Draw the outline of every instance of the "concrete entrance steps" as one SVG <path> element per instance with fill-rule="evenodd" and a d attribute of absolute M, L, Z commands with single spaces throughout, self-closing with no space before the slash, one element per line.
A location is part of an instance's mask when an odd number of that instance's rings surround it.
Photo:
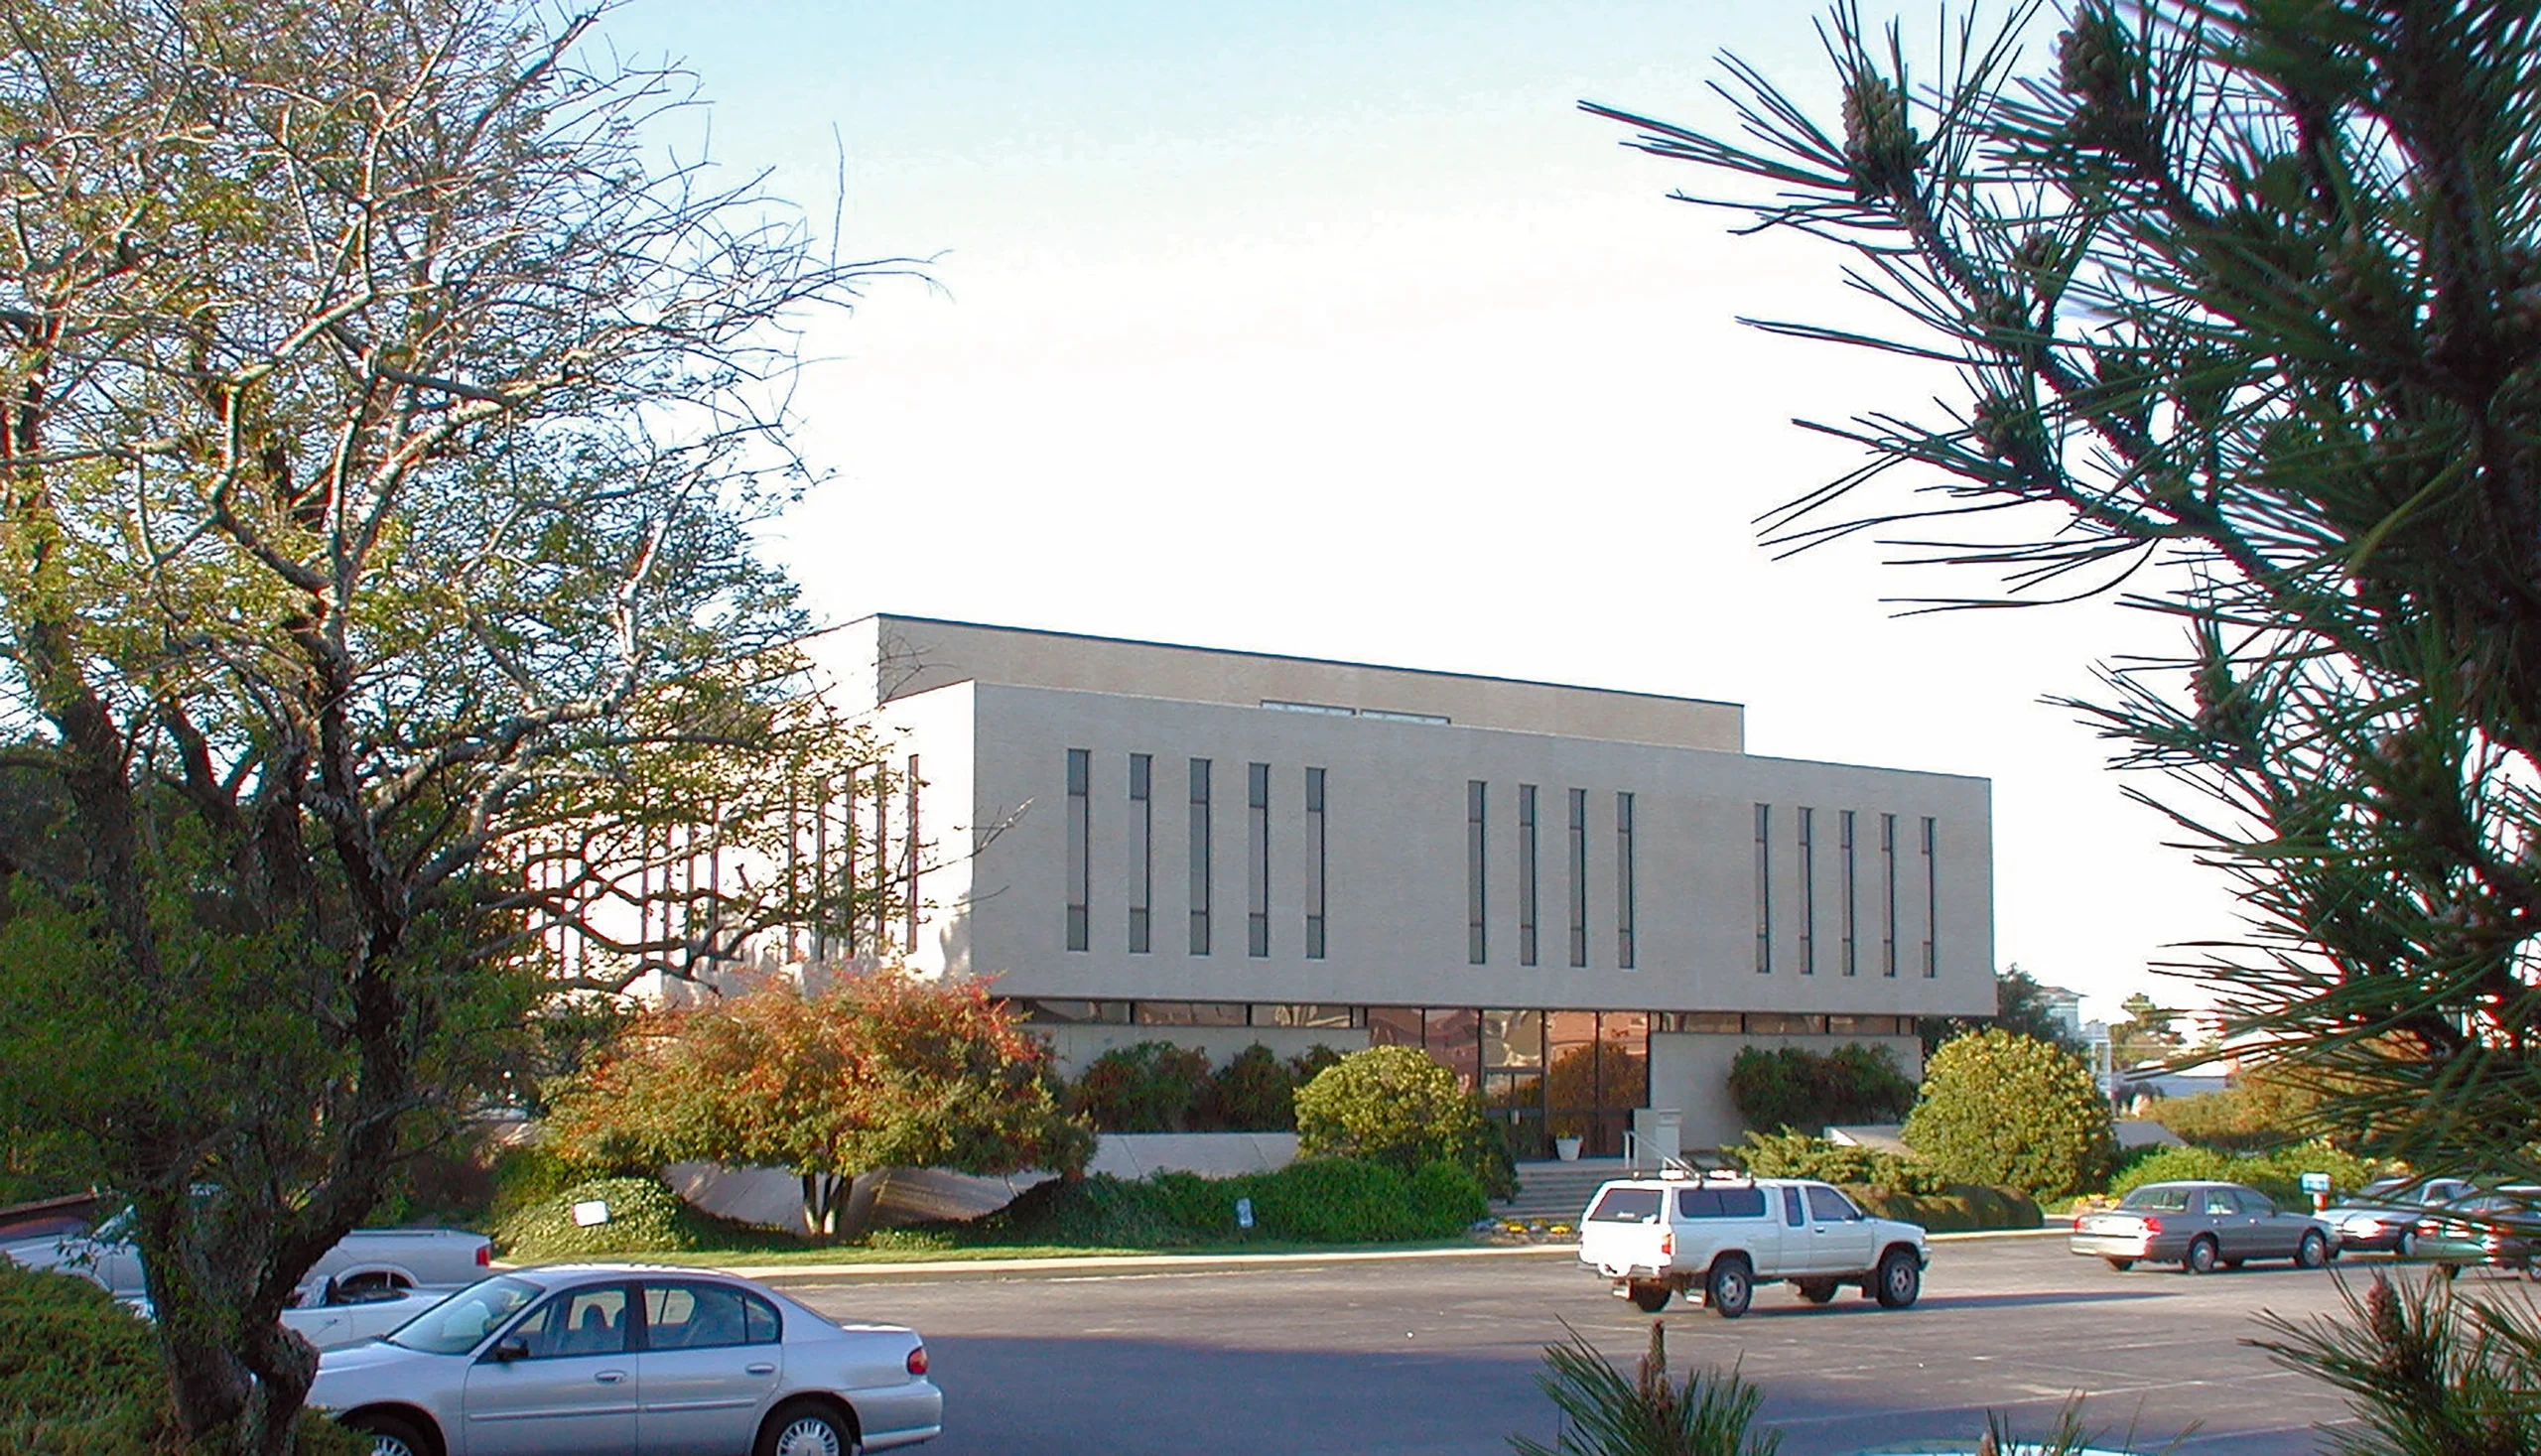
<path fill-rule="evenodd" d="M 1523 1221 L 1536 1220 L 1575 1224 L 1598 1185 L 1609 1179 L 1626 1176 L 1632 1171 L 1622 1158 L 1584 1158 L 1574 1161 L 1524 1161 L 1516 1164 L 1520 1186 L 1517 1197 L 1492 1204 L 1494 1217 Z"/>

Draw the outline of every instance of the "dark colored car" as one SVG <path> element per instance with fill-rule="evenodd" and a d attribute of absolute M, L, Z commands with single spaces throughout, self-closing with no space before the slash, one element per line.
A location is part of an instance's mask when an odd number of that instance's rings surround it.
<path fill-rule="evenodd" d="M 2201 1181 L 2147 1184 L 2128 1193 L 2116 1208 L 2076 1216 L 2068 1247 L 2075 1254 L 2098 1257 L 2122 1272 L 2140 1261 L 2176 1262 L 2195 1274 L 2238 1265 L 2251 1258 L 2287 1257 L 2303 1268 L 2318 1268 L 2337 1255 L 2336 1234 L 2328 1224 L 2308 1214 L 2281 1211 L 2258 1190 L 2234 1183 Z"/>
<path fill-rule="evenodd" d="M 2528 1277 L 2541 1278 L 2541 1188 L 2511 1187 L 2460 1199 L 2423 1217 L 2416 1226 L 2413 1251 L 2419 1257 L 2450 1265 L 2485 1265 L 2520 1269 Z"/>

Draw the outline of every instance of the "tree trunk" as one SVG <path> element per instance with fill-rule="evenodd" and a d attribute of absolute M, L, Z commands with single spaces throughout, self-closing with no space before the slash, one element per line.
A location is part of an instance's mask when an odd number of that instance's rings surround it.
<path fill-rule="evenodd" d="M 827 1240 L 835 1235 L 839 1206 L 839 1194 L 846 1181 L 834 1174 L 804 1171 L 801 1175 L 805 1227 L 810 1236 L 817 1240 Z"/>

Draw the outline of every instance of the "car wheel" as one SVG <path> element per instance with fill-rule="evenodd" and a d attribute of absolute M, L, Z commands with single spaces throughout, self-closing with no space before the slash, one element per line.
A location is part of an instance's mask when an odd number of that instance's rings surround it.
<path fill-rule="evenodd" d="M 2403 1259 L 2413 1257 L 2416 1251 L 2416 1237 L 2414 1231 L 2404 1229 L 2398 1234 L 2393 1247 L 2394 1257 Z"/>
<path fill-rule="evenodd" d="M 2129 1270 L 2134 1266 L 2136 1259 L 2125 1257 L 2107 1257 L 2104 1260 L 2110 1268 L 2121 1273 Z"/>
<path fill-rule="evenodd" d="M 860 1449 L 847 1425 L 831 1410 L 818 1404 L 802 1403 L 778 1408 L 763 1427 L 753 1456 L 858 1456 Z"/>
<path fill-rule="evenodd" d="M 1752 1298 L 1753 1284 L 1751 1267 L 1745 1257 L 1732 1254 L 1717 1257 L 1707 1274 L 1706 1293 L 1709 1306 L 1723 1318 L 1737 1319 L 1747 1312 Z"/>
<path fill-rule="evenodd" d="M 1796 1281 L 1796 1288 L 1801 1297 L 1807 1302 L 1821 1305 L 1831 1301 L 1838 1289 L 1838 1281 L 1831 1279 L 1805 1279 Z"/>
<path fill-rule="evenodd" d="M 2217 1267 L 2219 1251 L 2216 1243 L 2211 1237 L 2200 1236 L 2190 1245 L 2183 1262 L 2184 1270 L 2194 1274 L 2210 1274 Z"/>
<path fill-rule="evenodd" d="M 1628 1297 L 1635 1307 L 1647 1313 L 1657 1313 L 1663 1310 L 1670 1301 L 1672 1291 L 1668 1284 L 1654 1282 L 1636 1282 L 1628 1286 Z"/>
<path fill-rule="evenodd" d="M 367 1456 L 435 1456 L 437 1448 L 409 1421 L 392 1414 L 358 1414 L 345 1422 L 350 1429 L 367 1439 Z"/>
<path fill-rule="evenodd" d="M 2299 1268 L 2314 1269 L 2324 1266 L 2329 1260 L 2328 1245 L 2324 1236 L 2316 1231 L 2308 1232 L 2302 1237 L 2295 1255 L 2295 1263 Z"/>
<path fill-rule="evenodd" d="M 1921 1269 L 1919 1260 L 1913 1253 L 1904 1249 L 1892 1249 L 1882 1257 L 1875 1274 L 1876 1297 L 1882 1306 L 1893 1309 L 1909 1308 L 1919 1298 Z"/>

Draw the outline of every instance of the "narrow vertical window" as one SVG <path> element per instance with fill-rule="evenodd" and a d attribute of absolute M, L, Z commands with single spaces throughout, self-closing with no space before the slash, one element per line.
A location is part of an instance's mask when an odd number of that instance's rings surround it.
<path fill-rule="evenodd" d="M 1090 950 L 1090 750 L 1070 748 L 1066 754 L 1067 813 L 1066 826 L 1066 859 L 1067 896 L 1065 926 L 1067 951 L 1078 952 Z"/>
<path fill-rule="evenodd" d="M 905 951 L 914 954 L 918 948 L 918 931 L 921 905 L 920 890 L 921 857 L 920 794 L 921 786 L 919 754 L 906 757 L 903 796 L 905 820 L 904 926 Z"/>
<path fill-rule="evenodd" d="M 1840 839 L 1841 928 L 1841 974 L 1849 977 L 1857 975 L 1858 908 L 1856 839 L 1856 812 L 1849 810 L 1839 812 Z"/>
<path fill-rule="evenodd" d="M 1572 788 L 1567 791 L 1567 818 L 1569 877 L 1569 964 L 1576 969 L 1587 966 L 1587 935 L 1586 789 Z"/>
<path fill-rule="evenodd" d="M 1151 952 L 1153 875 L 1152 755 L 1131 754 L 1129 769 L 1129 797 L 1132 805 L 1129 828 L 1132 839 L 1132 870 L 1129 888 L 1128 929 L 1128 951 L 1142 954 Z"/>
<path fill-rule="evenodd" d="M 1519 899 L 1519 959 L 1522 966 L 1537 966 L 1538 954 L 1538 785 L 1522 784 L 1519 788 L 1518 895 Z"/>
<path fill-rule="evenodd" d="M 1195 758 L 1189 761 L 1189 897 L 1190 951 L 1194 956 L 1211 954 L 1211 816 L 1210 793 L 1211 760 Z"/>
<path fill-rule="evenodd" d="M 1482 780 L 1469 780 L 1468 785 L 1468 956 L 1470 964 L 1483 965 L 1487 959 L 1486 908 L 1487 783 Z"/>
<path fill-rule="evenodd" d="M 1618 920 L 1618 968 L 1626 970 L 1636 969 L 1635 929 L 1635 878 L 1634 794 L 1619 791 L 1616 798 Z"/>
<path fill-rule="evenodd" d="M 1813 810 L 1807 806 L 1797 809 L 1798 864 L 1800 887 L 1800 922 L 1798 930 L 1799 970 L 1801 975 L 1813 975 L 1815 970 L 1814 916 Z"/>
<path fill-rule="evenodd" d="M 1897 901 L 1896 815 L 1883 813 L 1880 817 L 1882 871 L 1884 891 L 1882 927 L 1883 933 L 1883 975 L 1892 979 L 1898 975 L 1897 941 Z"/>
<path fill-rule="evenodd" d="M 1926 816 L 1922 821 L 1922 862 L 1926 907 L 1922 962 L 1923 975 L 1928 979 L 1937 978 L 1938 910 L 1937 875 L 1937 820 Z"/>
<path fill-rule="evenodd" d="M 888 835 L 888 765 L 878 762 L 873 766 L 870 851 L 872 877 L 870 921 L 872 950 L 877 956 L 885 954 L 893 876 Z"/>
<path fill-rule="evenodd" d="M 1248 820 L 1247 831 L 1248 956 L 1259 958 L 1270 955 L 1270 764 L 1258 762 L 1248 764 L 1247 789 Z"/>
<path fill-rule="evenodd" d="M 1760 974 L 1771 974 L 1772 916 L 1770 847 L 1771 805 L 1759 803 L 1753 806 L 1754 828 L 1754 898 L 1756 954 L 1756 971 Z"/>
<path fill-rule="evenodd" d="M 1325 815 L 1326 769 L 1309 766 L 1305 771 L 1305 806 L 1311 869 L 1307 886 L 1304 931 L 1306 959 L 1322 960 L 1326 953 L 1326 937 L 1328 846 Z"/>

